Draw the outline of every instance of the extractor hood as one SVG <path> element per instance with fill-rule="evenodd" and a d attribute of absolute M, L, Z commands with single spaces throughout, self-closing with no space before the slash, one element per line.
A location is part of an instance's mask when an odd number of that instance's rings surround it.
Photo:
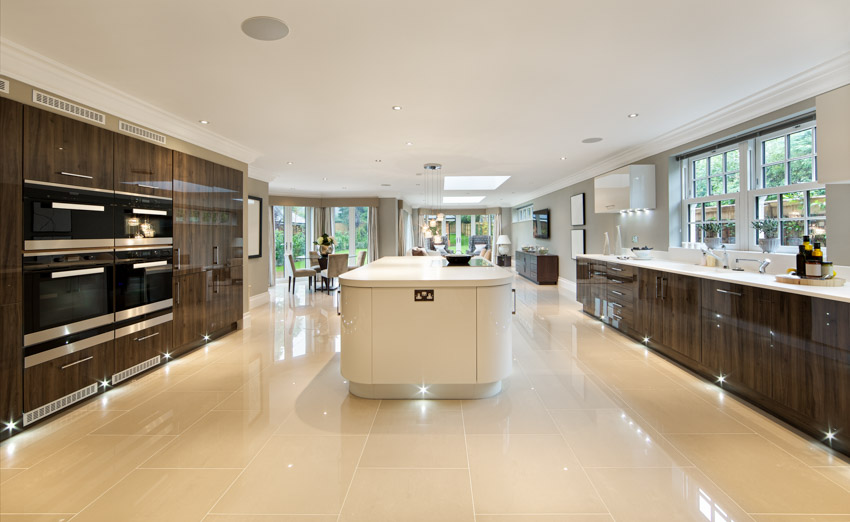
<path fill-rule="evenodd" d="M 629 165 L 596 177 L 594 181 L 594 202 L 595 213 L 612 213 L 654 209 L 656 205 L 655 188 L 655 165 Z"/>

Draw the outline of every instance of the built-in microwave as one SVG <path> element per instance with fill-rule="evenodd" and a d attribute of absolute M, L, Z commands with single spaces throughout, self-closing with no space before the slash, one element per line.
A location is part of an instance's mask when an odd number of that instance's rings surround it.
<path fill-rule="evenodd" d="M 114 195 L 112 191 L 96 189 L 82 189 L 78 187 L 53 183 L 25 180 L 23 191 L 23 222 L 24 250 L 28 251 L 79 248 L 93 248 L 112 247 L 114 243 L 112 226 Z"/>
<path fill-rule="evenodd" d="M 139 195 L 115 192 L 114 230 L 115 246 L 171 245 L 173 224 L 172 215 L 173 206 L 171 198 Z"/>
<path fill-rule="evenodd" d="M 172 308 L 172 247 L 139 247 L 131 249 L 115 249 L 115 318 L 117 322 Z"/>
<path fill-rule="evenodd" d="M 109 250 L 75 251 L 44 253 L 25 253 L 23 257 L 24 299 L 24 346 L 30 346 L 114 323 L 113 277 L 114 255 L 111 247 Z"/>

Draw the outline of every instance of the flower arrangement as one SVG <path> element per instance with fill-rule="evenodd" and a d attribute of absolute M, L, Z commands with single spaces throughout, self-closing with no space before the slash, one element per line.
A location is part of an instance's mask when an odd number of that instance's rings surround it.
<path fill-rule="evenodd" d="M 318 245 L 320 254 L 325 255 L 332 253 L 333 247 L 336 243 L 335 237 L 330 236 L 326 233 L 324 233 L 312 243 L 315 245 Z"/>

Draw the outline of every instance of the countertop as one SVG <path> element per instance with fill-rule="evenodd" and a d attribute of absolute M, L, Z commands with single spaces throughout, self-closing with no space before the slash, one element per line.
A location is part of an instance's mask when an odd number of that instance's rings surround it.
<path fill-rule="evenodd" d="M 657 259 L 649 260 L 641 260 L 633 259 L 623 260 L 611 255 L 591 255 L 578 256 L 590 259 L 638 267 L 691 276 L 739 284 L 832 300 L 850 303 L 850 286 L 846 284 L 842 287 L 822 287 L 781 283 L 776 280 L 774 274 L 761 274 L 756 271 L 746 270 L 742 272 L 716 267 L 709 267 L 673 261 Z M 838 274 L 846 279 L 847 274 Z"/>
<path fill-rule="evenodd" d="M 494 286 L 511 284 L 515 273 L 487 262 L 488 266 L 444 266 L 445 261 L 442 257 L 432 256 L 404 256 L 402 257 L 384 257 L 351 271 L 342 274 L 339 278 L 341 285 L 357 287 L 419 287 L 426 285 L 433 287 L 461 287 Z"/>

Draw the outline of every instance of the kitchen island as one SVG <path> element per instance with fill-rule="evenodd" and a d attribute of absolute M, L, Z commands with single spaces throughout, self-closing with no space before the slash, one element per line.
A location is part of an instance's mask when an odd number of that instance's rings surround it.
<path fill-rule="evenodd" d="M 340 276 L 341 350 L 341 373 L 349 382 L 351 394 L 367 398 L 400 399 L 420 398 L 433 399 L 471 399 L 488 397 L 500 393 L 502 380 L 511 373 L 512 272 L 481 259 L 472 259 L 473 266 L 448 266 L 442 257 L 383 257 Z"/>

